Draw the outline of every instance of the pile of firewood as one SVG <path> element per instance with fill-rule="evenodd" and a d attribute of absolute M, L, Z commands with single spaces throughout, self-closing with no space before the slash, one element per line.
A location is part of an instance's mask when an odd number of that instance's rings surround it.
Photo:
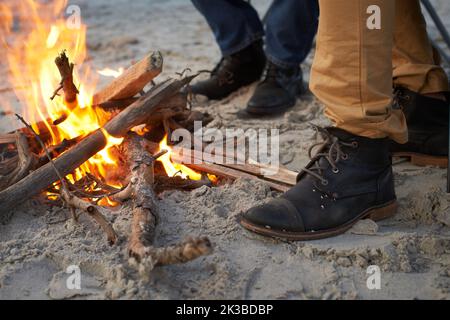
<path fill-rule="evenodd" d="M 208 114 L 193 111 L 189 108 L 188 97 L 181 89 L 187 86 L 194 77 L 180 74 L 178 78 L 171 78 L 155 85 L 152 80 L 162 72 L 163 59 L 159 52 L 153 52 L 129 68 L 124 73 L 94 95 L 93 105 L 109 116 L 101 128 L 85 136 L 63 141 L 57 145 L 48 146 L 51 141 L 51 133 L 44 123 L 33 124 L 39 128 L 39 134 L 19 115 L 24 127 L 12 133 L 0 135 L 0 216 L 7 214 L 26 199 L 44 194 L 53 194 L 71 210 L 73 218 L 77 220 L 79 212 L 84 212 L 94 219 L 106 233 L 108 241 L 113 245 L 118 238 L 111 224 L 105 217 L 105 213 L 110 208 L 98 205 L 98 200 L 107 197 L 115 202 L 128 203 L 120 210 L 132 210 L 132 224 L 128 247 L 130 255 L 140 261 L 149 262 L 152 266 L 186 262 L 211 252 L 212 246 L 207 237 L 193 238 L 176 245 L 163 248 L 152 247 L 156 226 L 159 219 L 157 193 L 163 190 L 177 188 L 187 190 L 213 183 L 205 176 L 199 181 L 166 176 L 154 163 L 165 151 L 158 151 L 158 142 L 165 135 L 178 128 L 193 128 L 193 121 L 203 121 L 204 124 L 211 120 Z M 117 148 L 122 160 L 120 175 L 127 177 L 122 183 L 126 186 L 120 189 L 109 185 L 99 177 L 89 174 L 72 184 L 65 177 L 108 145 L 105 133 L 116 138 L 124 138 L 123 143 Z M 241 177 L 264 180 L 275 190 L 283 191 L 295 183 L 295 173 L 282 168 L 277 178 L 261 176 L 261 165 L 221 165 L 210 163 L 206 164 L 188 164 L 195 170 L 231 180 Z M 78 91 L 72 77 L 73 66 L 63 51 L 54 61 L 61 75 L 61 82 L 51 98 L 55 98 L 62 89 L 66 106 L 70 109 L 76 108 Z M 138 126 L 147 126 L 146 134 L 137 134 L 131 130 Z M 66 120 L 67 115 L 63 115 L 50 124 L 56 126 Z M 143 88 L 151 83 L 152 87 L 145 93 Z"/>

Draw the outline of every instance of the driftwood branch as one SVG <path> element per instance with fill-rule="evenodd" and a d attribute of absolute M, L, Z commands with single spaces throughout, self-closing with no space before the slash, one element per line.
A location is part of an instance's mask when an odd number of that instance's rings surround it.
<path fill-rule="evenodd" d="M 191 239 L 180 244 L 163 248 L 156 248 L 152 246 L 155 235 L 155 230 L 158 220 L 159 215 L 156 195 L 153 189 L 154 177 L 153 168 L 154 160 L 163 153 L 152 156 L 145 150 L 143 143 L 142 138 L 136 135 L 130 135 L 127 140 L 126 145 L 129 157 L 129 163 L 131 174 L 131 178 L 130 182 L 133 216 L 129 246 L 129 255 L 138 261 L 146 265 L 146 271 L 151 270 L 154 266 L 188 262 L 199 257 L 210 253 L 212 249 L 211 244 L 208 239 L 204 237 Z"/>
<path fill-rule="evenodd" d="M 25 136 L 22 132 L 18 131 L 15 135 L 16 137 L 16 144 L 18 156 L 17 161 L 17 165 L 15 169 L 7 175 L 3 177 L 0 176 L 0 190 L 1 190 L 15 183 L 23 178 L 28 174 L 30 170 L 34 169 L 34 168 L 37 163 L 37 158 L 30 150 L 28 142 Z"/>
<path fill-rule="evenodd" d="M 132 220 L 131 234 L 128 248 L 130 256 L 140 259 L 147 255 L 147 247 L 153 243 L 158 217 L 157 199 L 153 189 L 154 176 L 153 169 L 154 159 L 149 153 L 145 152 L 141 144 L 140 138 L 135 135 L 130 135 L 126 142 L 126 146 L 131 177 L 129 186 L 131 190 L 132 206 L 133 217 Z"/>
<path fill-rule="evenodd" d="M 156 258 L 156 266 L 163 265 L 177 264 L 184 263 L 191 261 L 201 256 L 207 255 L 212 252 L 212 245 L 210 241 L 207 237 L 200 237 L 196 238 L 189 238 L 184 241 L 180 243 L 175 245 L 162 248 L 155 248 L 153 254 Z"/>
<path fill-rule="evenodd" d="M 80 137 L 75 137 L 77 138 L 69 139 L 65 139 L 60 143 L 56 145 L 51 146 L 47 148 L 47 151 L 50 156 L 51 159 L 55 158 L 60 154 L 71 148 L 83 139 Z M 43 151 L 39 154 L 38 161 L 39 162 L 38 167 L 39 167 L 49 162 L 49 158 L 45 151 Z"/>
<path fill-rule="evenodd" d="M 79 198 L 67 191 L 67 189 L 61 189 L 61 196 L 64 201 L 68 205 L 73 208 L 79 209 L 85 212 L 97 222 L 107 235 L 108 243 L 112 244 L 116 243 L 117 239 L 117 235 L 111 225 L 101 212 L 104 209 Z"/>

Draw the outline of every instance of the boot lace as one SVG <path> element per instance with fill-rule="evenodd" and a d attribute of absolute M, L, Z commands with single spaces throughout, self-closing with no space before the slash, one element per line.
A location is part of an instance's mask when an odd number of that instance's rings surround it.
<path fill-rule="evenodd" d="M 337 166 L 340 160 L 345 160 L 349 157 L 342 149 L 342 147 L 346 147 L 357 148 L 359 144 L 355 141 L 351 142 L 345 142 L 340 140 L 325 129 L 317 126 L 314 126 L 316 133 L 321 135 L 323 141 L 314 144 L 308 149 L 308 154 L 313 163 L 313 165 L 308 168 L 304 168 L 302 171 L 312 176 L 321 181 L 322 185 L 326 186 L 329 182 L 324 176 L 324 172 L 329 166 L 321 166 L 319 160 L 324 159 L 331 166 L 333 173 L 338 174 L 340 169 Z M 319 146 L 319 151 L 314 155 L 312 156 L 313 150 Z"/>
<path fill-rule="evenodd" d="M 278 73 L 277 67 L 272 63 L 268 62 L 266 66 L 263 73 L 262 80 L 263 78 L 262 82 L 271 82 L 276 81 L 276 80 Z"/>
<path fill-rule="evenodd" d="M 397 88 L 394 90 L 393 105 L 393 109 L 398 109 L 402 110 L 404 109 L 404 105 L 408 103 L 411 98 L 408 94 L 406 94 L 401 88 Z"/>

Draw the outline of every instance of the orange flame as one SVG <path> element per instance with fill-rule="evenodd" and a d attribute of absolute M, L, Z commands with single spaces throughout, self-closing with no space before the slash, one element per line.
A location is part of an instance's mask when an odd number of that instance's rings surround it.
<path fill-rule="evenodd" d="M 52 140 L 49 144 L 56 145 L 66 139 L 72 139 L 80 136 L 84 136 L 100 128 L 107 119 L 105 115 L 92 106 L 92 99 L 98 78 L 97 74 L 92 72 L 89 66 L 83 63 L 86 57 L 86 25 L 82 24 L 77 28 L 69 28 L 63 16 L 64 10 L 67 4 L 65 0 L 56 0 L 46 4 L 36 0 L 4 0 L 0 5 L 0 59 L 4 54 L 10 70 L 9 81 L 14 88 L 28 88 L 24 90 L 15 90 L 16 95 L 22 103 L 22 109 L 20 113 L 32 124 L 34 129 L 39 133 L 39 127 L 35 124 L 42 121 L 51 134 Z M 64 50 L 75 65 L 73 72 L 74 82 L 79 91 L 77 105 L 72 111 L 65 104 L 63 97 L 58 96 L 51 100 L 54 91 L 59 85 L 61 77 L 54 62 L 55 58 Z M 104 177 L 107 171 L 117 166 L 116 161 L 109 151 L 111 147 L 120 144 L 122 140 L 113 138 L 103 131 L 108 141 L 107 147 L 77 169 L 74 174 L 69 180 L 78 180 L 87 172 Z M 68 118 L 55 127 L 50 124 L 55 120 L 60 119 L 63 114 Z"/>
<path fill-rule="evenodd" d="M 159 147 L 159 151 L 166 150 L 168 151 L 158 159 L 162 164 L 168 176 L 171 177 L 178 175 L 182 177 L 183 179 L 200 180 L 202 179 L 202 174 L 198 173 L 184 165 L 179 163 L 174 163 L 171 159 L 172 149 L 167 143 L 167 133 L 161 142 L 160 141 Z"/>
<path fill-rule="evenodd" d="M 121 67 L 120 68 L 116 70 L 109 68 L 105 68 L 101 70 L 98 70 L 97 73 L 103 76 L 108 77 L 112 77 L 117 78 L 124 73 L 124 69 L 125 68 Z"/>
<path fill-rule="evenodd" d="M 67 4 L 65 0 L 55 0 L 49 3 L 42 3 L 37 0 L 3 0 L 0 4 L 0 61 L 6 60 L 10 71 L 8 79 L 22 105 L 21 113 L 39 134 L 39 127 L 35 124 L 42 121 L 51 135 L 50 144 L 55 145 L 67 140 L 85 136 L 96 130 L 101 129 L 107 140 L 107 146 L 67 177 L 73 183 L 89 173 L 105 179 L 108 184 L 120 187 L 121 185 L 108 180 L 107 172 L 112 172 L 117 166 L 117 160 L 111 152 L 112 147 L 121 144 L 123 140 L 111 136 L 101 127 L 108 119 L 107 115 L 92 105 L 92 99 L 99 75 L 118 77 L 123 73 L 123 67 L 116 70 L 107 68 L 93 73 L 89 66 L 83 63 L 86 57 L 86 25 L 82 24 L 77 29 L 69 28 L 63 16 L 63 12 Z M 76 108 L 69 108 L 65 103 L 63 97 L 58 96 L 51 100 L 54 90 L 60 85 L 61 77 L 53 59 L 64 50 L 74 66 L 73 79 L 79 91 Z M 159 159 L 169 176 L 180 175 L 184 179 L 202 180 L 201 174 L 181 164 L 173 163 L 170 158 L 172 150 L 167 144 L 167 136 L 160 142 L 160 148 L 170 151 Z M 98 203 L 111 206 L 116 203 L 105 197 Z M 60 119 L 63 114 L 65 120 L 54 126 L 54 121 Z M 136 127 L 135 132 L 145 132 L 146 128 Z M 216 179 L 211 174 L 210 179 Z"/>

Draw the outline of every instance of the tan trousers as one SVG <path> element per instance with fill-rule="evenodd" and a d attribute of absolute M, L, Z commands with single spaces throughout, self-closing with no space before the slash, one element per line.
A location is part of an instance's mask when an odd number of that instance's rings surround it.
<path fill-rule="evenodd" d="M 399 85 L 420 93 L 434 93 L 448 91 L 448 80 L 442 68 L 438 66 L 435 54 L 427 35 L 425 21 L 421 12 L 419 0 L 319 0 L 320 8 L 320 18 L 316 52 L 311 74 L 310 86 L 312 91 L 326 106 L 325 113 L 337 126 L 354 134 L 374 138 L 389 137 L 400 143 L 407 142 L 407 130 L 405 118 L 401 110 L 392 109 L 392 94 L 394 85 Z"/>

